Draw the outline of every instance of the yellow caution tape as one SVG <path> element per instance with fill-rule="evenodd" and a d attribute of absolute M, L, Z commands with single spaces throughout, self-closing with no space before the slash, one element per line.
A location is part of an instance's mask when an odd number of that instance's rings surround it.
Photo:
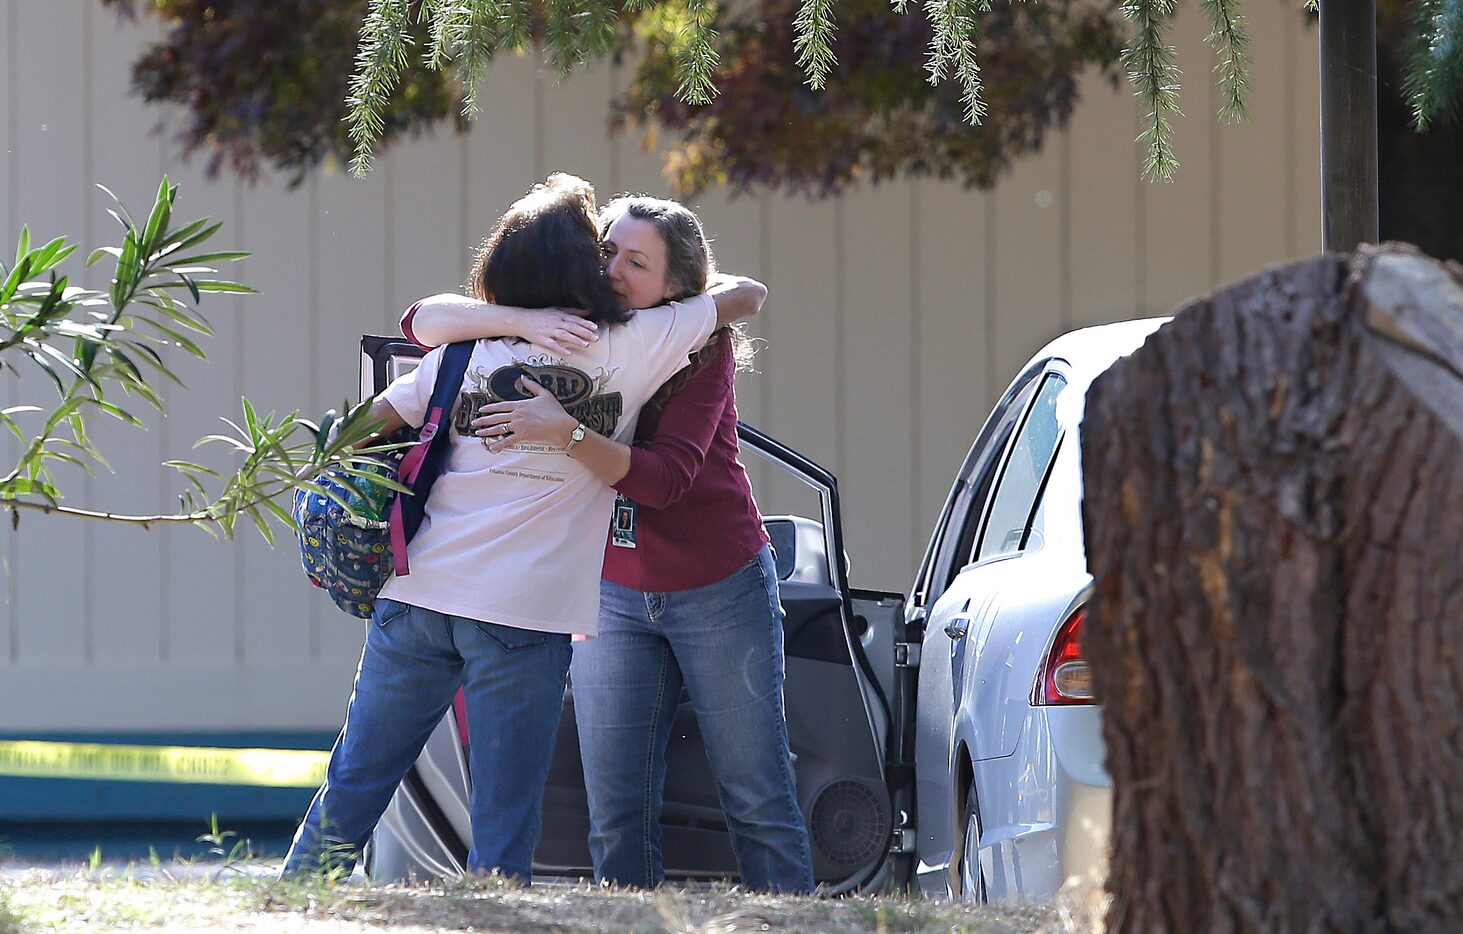
<path fill-rule="evenodd" d="M 315 788 L 324 781 L 329 752 L 310 750 L 129 745 L 38 741 L 0 741 L 0 776 L 211 784 L 250 786 Z"/>

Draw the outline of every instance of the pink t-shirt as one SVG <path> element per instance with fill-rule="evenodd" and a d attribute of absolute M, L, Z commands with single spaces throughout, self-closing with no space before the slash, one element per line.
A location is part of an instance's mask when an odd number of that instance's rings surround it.
<path fill-rule="evenodd" d="M 709 297 L 701 296 L 640 312 L 628 323 L 601 329 L 598 341 L 563 358 L 516 338 L 477 341 L 453 418 L 448 469 L 436 482 L 426 505 L 424 523 L 410 544 L 410 575 L 391 577 L 380 596 L 467 618 L 540 631 L 591 634 L 597 630 L 599 582 L 614 492 L 578 462 L 555 447 L 517 444 L 495 455 L 468 425 L 481 405 L 514 396 L 513 383 L 525 371 L 554 392 L 563 405 L 591 429 L 626 443 L 633 436 L 639 411 L 658 386 L 686 364 L 688 354 L 703 343 L 715 325 L 715 305 Z M 440 349 L 427 354 L 418 368 L 392 382 L 382 396 L 412 425 L 422 424 L 441 357 Z"/>

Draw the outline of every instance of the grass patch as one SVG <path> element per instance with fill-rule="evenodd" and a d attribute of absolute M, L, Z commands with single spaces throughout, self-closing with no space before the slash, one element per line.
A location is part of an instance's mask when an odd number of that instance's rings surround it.
<path fill-rule="evenodd" d="M 91 934 L 168 930 L 274 933 L 282 930 L 336 934 L 469 930 L 486 934 L 741 934 L 762 931 L 801 934 L 1035 934 L 1057 919 L 1051 910 L 1029 906 L 969 906 L 895 896 L 828 899 L 754 894 L 726 885 L 671 887 L 650 891 L 594 887 L 590 882 L 542 884 L 526 887 L 494 877 L 415 885 L 333 884 L 322 878 L 278 880 L 257 864 L 233 875 L 160 873 L 145 865 L 122 868 L 83 866 L 66 878 L 28 878 L 9 894 L 8 910 L 17 920 L 8 928 L 0 921 L 0 934 L 31 934 L 84 930 Z"/>
<path fill-rule="evenodd" d="M 597 887 L 589 883 L 524 886 L 496 877 L 479 877 L 460 881 L 407 885 L 332 886 L 317 879 L 243 881 L 253 908 L 262 912 L 300 912 L 309 917 L 356 921 L 368 926 L 407 925 L 438 930 L 467 930 L 529 934 L 594 934 L 601 932 L 632 932 L 636 934 L 713 934 L 769 931 L 802 934 L 1032 934 L 1054 920 L 1051 910 L 1033 906 L 970 906 L 896 896 L 829 899 L 806 896 L 780 896 L 750 893 L 729 885 L 670 886 L 651 891 Z"/>

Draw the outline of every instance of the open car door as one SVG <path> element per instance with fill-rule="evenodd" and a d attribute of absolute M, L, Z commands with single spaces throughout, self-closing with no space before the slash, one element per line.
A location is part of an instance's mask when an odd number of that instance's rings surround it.
<path fill-rule="evenodd" d="M 902 883 L 908 878 L 912 776 L 906 765 L 912 734 L 913 672 L 904 633 L 902 596 L 851 591 L 846 582 L 837 481 L 828 471 L 743 423 L 738 429 L 743 453 L 762 457 L 815 491 L 821 507 L 817 517 L 767 517 L 784 609 L 785 705 L 799 803 L 809 829 L 816 881 L 834 893 Z M 469 836 L 467 802 L 471 779 L 464 750 L 468 735 L 459 704 L 446 715 L 401 786 L 368 849 L 365 867 L 374 879 L 460 875 L 465 865 Z M 692 706 L 683 692 L 670 738 L 662 820 L 662 856 L 669 878 L 736 878 L 738 868 Z M 588 819 L 571 686 L 565 693 L 563 715 L 543 804 L 543 832 L 535 854 L 535 873 L 589 876 Z M 373 395 L 413 365 L 422 352 L 402 338 L 365 337 L 362 346 L 362 395 Z"/>

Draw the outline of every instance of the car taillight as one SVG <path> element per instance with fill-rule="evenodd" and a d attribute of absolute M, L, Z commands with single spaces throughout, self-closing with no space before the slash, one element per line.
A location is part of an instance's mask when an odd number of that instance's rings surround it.
<path fill-rule="evenodd" d="M 1033 699 L 1035 705 L 1083 705 L 1095 703 L 1090 666 L 1082 655 L 1081 642 L 1082 629 L 1086 618 L 1086 607 L 1080 607 L 1070 615 L 1058 630 L 1049 653 L 1042 668 Z"/>

